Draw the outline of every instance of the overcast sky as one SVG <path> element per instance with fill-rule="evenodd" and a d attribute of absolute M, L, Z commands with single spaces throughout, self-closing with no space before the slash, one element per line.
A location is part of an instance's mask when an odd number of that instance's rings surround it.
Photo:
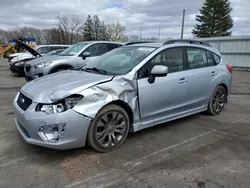
<path fill-rule="evenodd" d="M 98 14 L 100 19 L 108 23 L 118 20 L 126 26 L 126 35 L 140 35 L 140 28 L 142 32 L 142 37 L 151 36 L 159 37 L 159 27 L 161 38 L 172 37 L 179 38 L 181 30 L 182 10 L 186 8 L 186 19 L 185 24 L 184 37 L 188 38 L 192 37 L 191 32 L 195 23 L 195 15 L 199 13 L 199 9 L 205 0 L 21 0 L 0 0 L 0 10 L 1 14 L 0 19 L 0 29 L 10 29 L 24 26 L 40 28 L 51 28 L 55 26 L 56 18 L 57 15 L 69 15 L 73 14 L 78 16 L 85 20 L 88 14 Z M 233 10 L 232 14 L 234 22 L 233 35 L 248 35 L 250 30 L 250 0 L 230 0 Z"/>

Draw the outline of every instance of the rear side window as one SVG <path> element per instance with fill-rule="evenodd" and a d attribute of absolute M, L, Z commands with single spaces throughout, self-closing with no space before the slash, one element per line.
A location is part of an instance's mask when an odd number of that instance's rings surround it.
<path fill-rule="evenodd" d="M 119 47 L 123 45 L 115 44 L 106 44 L 107 52 Z"/>
<path fill-rule="evenodd" d="M 208 51 L 206 51 L 207 58 L 208 66 L 215 66 L 216 65 L 214 61 L 210 52 Z"/>
<path fill-rule="evenodd" d="M 207 67 L 208 64 L 207 59 L 206 51 L 204 49 L 188 47 L 186 49 L 188 61 L 188 68 L 191 69 L 195 69 L 200 68 Z"/>
<path fill-rule="evenodd" d="M 219 64 L 221 60 L 221 57 L 214 53 L 213 52 L 214 59 L 216 64 Z"/>

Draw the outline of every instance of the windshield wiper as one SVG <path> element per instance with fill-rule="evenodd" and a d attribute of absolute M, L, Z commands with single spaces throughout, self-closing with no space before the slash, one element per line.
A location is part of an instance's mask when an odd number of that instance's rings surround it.
<path fill-rule="evenodd" d="M 99 69 L 95 67 L 91 68 L 85 68 L 82 70 L 88 71 L 92 71 L 97 72 L 101 74 L 106 74 L 108 73 L 104 70 Z"/>

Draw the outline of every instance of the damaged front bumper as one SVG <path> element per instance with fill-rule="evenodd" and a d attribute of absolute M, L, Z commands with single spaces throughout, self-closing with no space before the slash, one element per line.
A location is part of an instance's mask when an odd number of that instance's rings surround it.
<path fill-rule="evenodd" d="M 63 150 L 81 147 L 85 146 L 88 129 L 91 120 L 71 109 L 65 112 L 58 114 L 46 114 L 42 112 L 37 112 L 34 110 L 37 104 L 33 103 L 25 112 L 20 108 L 15 99 L 14 104 L 15 122 L 16 126 L 22 136 L 27 143 L 41 146 L 54 149 Z"/>

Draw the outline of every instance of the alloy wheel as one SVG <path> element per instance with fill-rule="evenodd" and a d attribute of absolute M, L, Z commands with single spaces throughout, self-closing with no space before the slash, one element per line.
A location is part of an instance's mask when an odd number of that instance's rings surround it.
<path fill-rule="evenodd" d="M 220 87 L 219 87 L 214 94 L 212 101 L 212 105 L 213 109 L 216 113 L 218 113 L 222 111 L 226 102 L 226 93 L 224 89 Z"/>
<path fill-rule="evenodd" d="M 114 147 L 120 143 L 126 135 L 126 127 L 127 127 L 124 115 L 121 113 L 117 111 L 112 111 L 104 114 L 99 120 L 96 127 L 95 133 L 95 137 L 97 141 L 102 147 L 106 148 L 110 148 Z"/>

